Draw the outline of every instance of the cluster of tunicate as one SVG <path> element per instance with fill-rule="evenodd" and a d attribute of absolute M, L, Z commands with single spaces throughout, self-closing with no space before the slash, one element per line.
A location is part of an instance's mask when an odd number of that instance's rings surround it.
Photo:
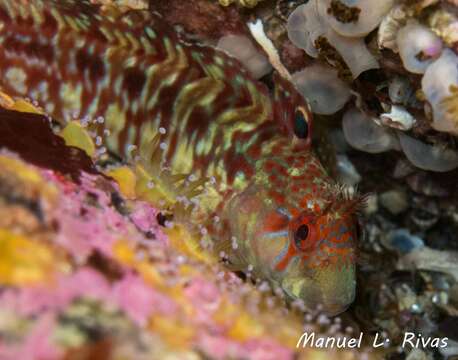
<path fill-rule="evenodd" d="M 225 51 L 239 60 L 249 71 L 255 78 L 259 78 L 270 72 L 271 68 L 269 61 L 254 45 L 252 41 L 247 37 L 242 35 L 228 35 L 222 37 L 218 42 L 217 47 Z"/>
<path fill-rule="evenodd" d="M 382 22 L 378 34 L 378 41 L 380 48 L 388 48 L 394 52 L 398 52 L 404 67 L 408 72 L 415 74 L 422 74 L 421 89 L 427 104 L 425 109 L 427 114 L 432 108 L 431 125 L 435 130 L 458 134 L 458 58 L 453 50 L 446 48 L 451 30 L 458 28 L 458 21 L 450 25 L 452 21 L 444 20 L 443 12 L 439 11 L 437 16 L 432 16 L 436 22 L 440 18 L 448 24 L 448 33 L 439 32 L 437 26 L 431 27 L 409 18 L 405 8 L 399 6 L 393 8 Z M 390 91 L 390 98 L 393 94 L 394 86 Z"/>
<path fill-rule="evenodd" d="M 431 125 L 435 130 L 458 134 L 458 57 L 454 51 L 448 48 L 444 35 L 426 24 L 414 19 L 413 14 L 405 5 L 391 7 L 384 15 L 378 30 L 378 44 L 381 49 L 386 48 L 398 54 L 406 72 L 400 72 L 389 80 L 388 87 L 389 103 L 380 103 L 384 111 L 373 117 L 365 114 L 355 108 L 348 110 L 343 119 L 343 128 L 346 139 L 351 146 L 367 152 L 377 152 L 389 150 L 401 150 L 409 161 L 417 168 L 438 172 L 450 171 L 458 167 L 458 153 L 443 145 L 430 145 L 404 133 L 414 128 L 419 121 L 415 117 L 424 106 L 426 117 L 431 119 Z M 358 34 L 358 30 L 351 30 L 356 25 L 353 21 L 351 25 L 326 18 L 332 29 L 341 35 L 352 36 Z M 412 74 L 418 74 L 422 76 L 420 93 L 415 87 L 418 83 Z M 354 4 L 354 1 L 337 1 L 337 3 Z M 363 14 L 362 7 L 357 18 Z M 304 15 L 304 21 L 310 20 Z M 351 19 L 351 13 L 346 14 Z M 375 28 L 367 27 L 370 31 Z M 358 108 L 361 103 L 357 101 Z"/>
<path fill-rule="evenodd" d="M 379 118 L 374 119 L 356 108 L 351 108 L 343 115 L 343 131 L 347 142 L 353 147 L 359 150 L 370 153 L 378 153 L 390 150 L 401 150 L 405 155 L 411 164 L 420 169 L 438 172 L 444 172 L 452 170 L 458 167 L 458 152 L 454 150 L 445 148 L 437 145 L 430 145 L 405 134 L 401 131 L 390 130 L 385 126 L 378 125 L 379 123 L 383 124 L 382 117 L 390 114 L 384 114 Z M 399 125 L 403 123 L 398 123 L 398 130 L 406 130 Z M 409 119 L 409 116 L 404 114 L 400 118 Z"/>
<path fill-rule="evenodd" d="M 378 25 L 385 14 L 392 6 L 392 0 L 376 1 L 351 1 L 311 0 L 297 8 L 288 19 L 287 29 L 290 40 L 297 46 L 305 50 L 310 57 L 318 57 L 321 47 L 328 45 L 336 50 L 350 70 L 353 78 L 358 77 L 362 72 L 379 67 L 377 59 L 369 52 L 363 38 Z"/>

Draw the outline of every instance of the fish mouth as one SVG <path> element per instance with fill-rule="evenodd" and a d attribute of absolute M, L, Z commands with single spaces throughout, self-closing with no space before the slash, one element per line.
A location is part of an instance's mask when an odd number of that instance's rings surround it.
<path fill-rule="evenodd" d="M 282 282 L 282 287 L 288 297 L 294 300 L 302 300 L 307 310 L 314 311 L 318 311 L 329 316 L 335 316 L 347 310 L 355 299 L 356 287 L 354 266 L 340 268 L 339 270 L 331 268 L 320 270 L 316 276 L 310 277 L 285 278 Z"/>
<path fill-rule="evenodd" d="M 336 303 L 323 305 L 322 304 L 323 308 L 322 312 L 327 315 L 327 316 L 332 317 L 336 316 L 344 312 L 348 309 L 351 304 L 351 302 L 345 305 L 340 303 Z"/>

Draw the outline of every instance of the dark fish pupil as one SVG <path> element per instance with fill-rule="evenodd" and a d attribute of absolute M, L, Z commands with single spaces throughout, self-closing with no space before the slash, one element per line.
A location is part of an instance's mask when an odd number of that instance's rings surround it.
<path fill-rule="evenodd" d="M 296 244 L 299 248 L 303 247 L 303 246 L 302 242 L 307 239 L 309 232 L 308 226 L 306 225 L 303 225 L 299 226 L 295 233 L 295 236 L 294 236 Z"/>
<path fill-rule="evenodd" d="M 297 111 L 295 116 L 294 127 L 294 132 L 297 137 L 301 139 L 306 139 L 308 135 L 308 125 L 301 111 Z"/>

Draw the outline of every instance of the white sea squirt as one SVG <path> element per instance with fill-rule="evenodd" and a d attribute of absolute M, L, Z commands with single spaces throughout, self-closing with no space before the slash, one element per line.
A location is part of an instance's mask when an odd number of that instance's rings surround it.
<path fill-rule="evenodd" d="M 344 115 L 342 124 L 345 138 L 350 145 L 356 149 L 370 153 L 379 153 L 394 149 L 399 150 L 399 144 L 397 138 L 393 135 L 391 131 L 375 123 L 374 119 L 373 119 L 354 107 L 348 110 Z"/>
<path fill-rule="evenodd" d="M 452 170 L 458 167 L 458 153 L 451 149 L 447 149 L 437 146 L 429 145 L 402 133 L 398 133 L 401 147 L 407 158 L 413 165 L 421 169 L 439 172 L 444 172 Z"/>
<path fill-rule="evenodd" d="M 318 52 L 315 47 L 314 44 L 317 38 L 325 33 L 328 27 L 325 20 L 321 18 L 320 14 L 318 12 L 318 6 L 316 0 L 311 0 L 303 5 L 298 6 L 290 15 L 288 19 L 287 26 L 288 37 L 294 45 L 305 50 L 308 55 L 315 58 L 318 56 Z"/>
<path fill-rule="evenodd" d="M 326 10 L 326 17 L 333 30 L 342 35 L 348 37 L 363 37 L 368 34 L 378 26 L 384 17 L 390 10 L 394 4 L 394 0 L 339 0 L 340 3 L 348 9 L 356 14 L 354 21 L 342 21 L 334 14 L 330 10 L 332 0 L 320 0 L 323 4 Z"/>
<path fill-rule="evenodd" d="M 435 130 L 452 133 L 458 136 L 458 57 L 451 49 L 444 49 L 440 57 L 428 67 L 422 79 L 422 89 L 433 110 L 433 122 L 431 125 Z"/>
<path fill-rule="evenodd" d="M 349 68 L 354 78 L 358 77 L 361 72 L 371 69 L 379 68 L 379 64 L 373 55 L 368 50 L 362 37 L 345 37 L 334 31 L 328 23 L 325 16 L 326 10 L 322 3 L 317 0 L 310 0 L 309 2 L 296 8 L 291 14 L 288 19 L 287 28 L 289 39 L 298 47 L 304 49 L 309 56 L 317 58 L 318 52 L 315 46 L 317 40 L 321 37 L 326 38 L 329 43 L 342 57 L 346 64 Z"/>
<path fill-rule="evenodd" d="M 218 48 L 223 50 L 235 57 L 244 65 L 255 78 L 260 78 L 271 71 L 271 67 L 268 60 L 254 45 L 248 37 L 241 35 L 227 35 L 220 38 L 217 45 Z"/>
<path fill-rule="evenodd" d="M 404 66 L 409 72 L 421 74 L 425 72 L 427 68 L 434 60 L 440 56 L 442 49 L 442 43 L 441 39 L 425 26 L 417 23 L 410 23 L 399 30 L 396 40 L 400 56 Z"/>
<path fill-rule="evenodd" d="M 339 79 L 337 75 L 337 70 L 330 67 L 318 64 L 314 64 L 292 75 L 292 80 L 297 88 L 308 100 L 312 110 L 315 114 L 329 115 L 334 113 L 341 109 L 349 99 L 351 95 L 350 90 L 346 83 Z"/>

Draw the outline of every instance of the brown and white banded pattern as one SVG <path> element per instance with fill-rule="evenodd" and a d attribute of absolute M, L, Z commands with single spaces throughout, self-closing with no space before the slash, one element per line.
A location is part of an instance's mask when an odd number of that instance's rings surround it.
<path fill-rule="evenodd" d="M 1 0 L 0 5 L 0 70 L 2 74 L 1 86 L 9 94 L 29 97 L 41 104 L 47 112 L 60 121 L 76 118 L 103 118 L 110 135 L 107 140 L 110 149 L 123 156 L 131 145 L 146 147 L 161 128 L 161 142 L 166 148 L 165 157 L 169 166 L 181 173 L 190 173 L 196 161 L 204 171 L 217 159 L 222 162 L 235 143 L 235 137 L 252 131 L 271 117 L 271 105 L 266 87 L 251 78 L 238 61 L 212 48 L 186 42 L 155 13 L 135 12 L 124 14 L 105 12 L 86 1 Z M 206 175 L 226 178 L 225 174 L 215 174 L 221 163 Z"/>

